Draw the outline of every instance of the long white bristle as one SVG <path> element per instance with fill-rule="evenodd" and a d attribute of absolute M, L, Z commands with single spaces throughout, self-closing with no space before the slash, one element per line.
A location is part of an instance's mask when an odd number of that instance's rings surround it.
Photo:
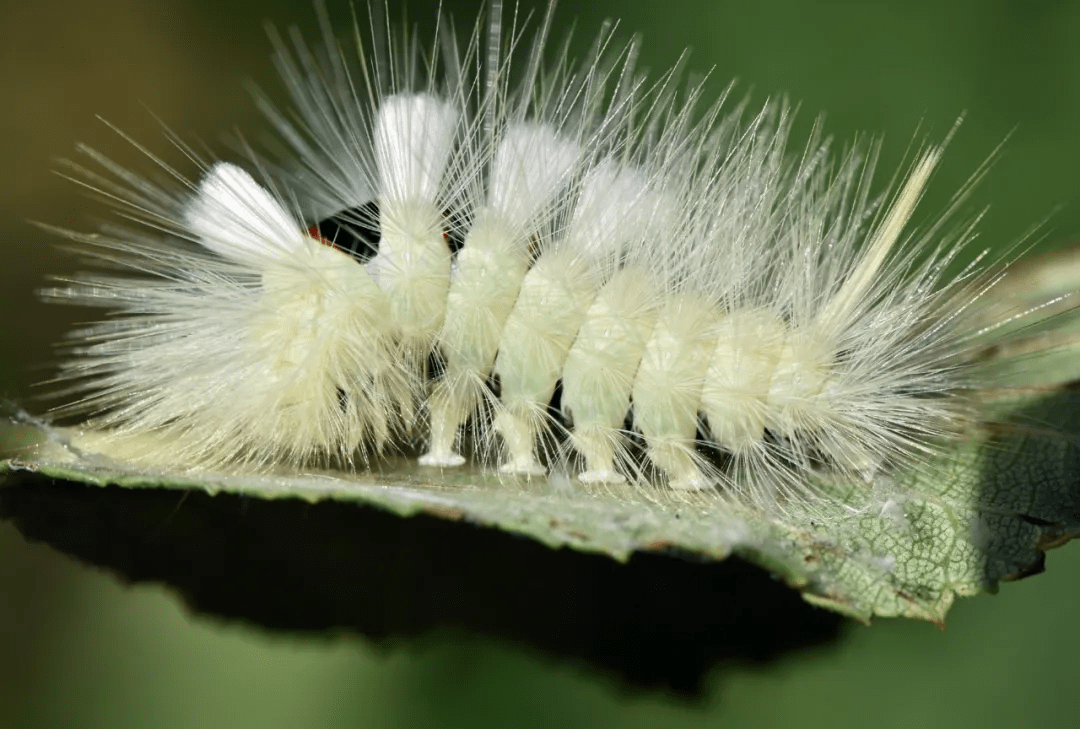
<path fill-rule="evenodd" d="M 200 181 L 196 196 L 185 213 L 185 224 L 203 245 L 226 258 L 247 262 L 270 256 L 285 257 L 296 254 L 302 247 L 304 237 L 294 221 L 275 199 L 245 171 L 233 164 L 218 163 Z"/>
<path fill-rule="evenodd" d="M 501 135 L 492 166 L 489 188 L 489 207 L 500 212 L 513 227 L 524 227 L 537 211 L 548 203 L 561 185 L 566 185 L 570 171 L 582 152 L 576 144 L 559 138 L 555 130 L 544 124 L 513 124 Z"/>
<path fill-rule="evenodd" d="M 435 201 L 453 149 L 454 138 L 458 127 L 459 113 L 452 105 L 425 93 L 393 95 L 383 100 L 376 118 L 374 136 L 375 157 L 379 171 L 381 196 L 394 201 Z"/>

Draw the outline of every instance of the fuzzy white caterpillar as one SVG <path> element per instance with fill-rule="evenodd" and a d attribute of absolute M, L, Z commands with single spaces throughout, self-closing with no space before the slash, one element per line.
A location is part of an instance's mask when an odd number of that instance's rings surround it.
<path fill-rule="evenodd" d="M 566 470 L 582 484 L 631 482 L 639 488 L 705 491 L 752 506 L 800 502 L 821 476 L 856 484 L 918 464 L 975 416 L 964 394 L 974 374 L 965 319 L 969 303 L 990 284 L 972 268 L 946 280 L 942 272 L 969 234 L 908 234 L 908 223 L 942 153 L 936 146 L 923 151 L 890 201 L 870 197 L 873 150 L 857 149 L 834 166 L 820 140 L 796 158 L 786 153 L 789 114 L 775 103 L 746 120 L 742 106 L 723 116 L 720 102 L 698 111 L 699 86 L 679 95 L 671 73 L 650 84 L 634 67 L 635 47 L 616 47 L 606 30 L 580 65 L 562 55 L 544 71 L 549 13 L 527 52 L 517 29 L 503 39 L 497 6 L 483 64 L 479 29 L 464 47 L 444 30 L 423 74 L 415 40 L 401 39 L 386 58 L 368 56 L 368 68 L 351 67 L 341 52 L 295 58 L 279 44 L 278 64 L 294 101 L 290 114 L 263 106 L 296 157 L 261 182 L 231 163 L 209 164 L 199 182 L 174 191 L 145 182 L 93 154 L 120 182 L 95 178 L 138 225 L 93 236 L 74 235 L 97 258 L 126 268 L 135 275 L 85 275 L 51 297 L 109 309 L 120 315 L 78 332 L 64 374 L 83 395 L 69 411 L 89 411 L 116 434 L 154 432 L 169 446 L 146 457 L 180 466 L 262 468 L 326 464 L 353 469 L 390 451 L 412 452 L 428 468 L 456 467 L 469 460 L 527 478 Z"/>

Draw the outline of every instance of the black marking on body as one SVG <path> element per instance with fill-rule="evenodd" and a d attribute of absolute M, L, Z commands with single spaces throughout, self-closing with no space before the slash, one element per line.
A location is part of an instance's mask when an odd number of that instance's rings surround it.
<path fill-rule="evenodd" d="M 362 265 L 377 255 L 381 238 L 379 223 L 379 210 L 376 201 L 370 201 L 360 206 L 343 210 L 317 223 L 309 232 L 317 234 L 329 245 L 350 255 Z"/>

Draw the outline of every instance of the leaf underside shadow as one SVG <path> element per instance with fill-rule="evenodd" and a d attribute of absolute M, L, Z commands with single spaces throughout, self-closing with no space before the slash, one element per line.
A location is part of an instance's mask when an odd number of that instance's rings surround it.
<path fill-rule="evenodd" d="M 1080 449 L 1069 431 L 1080 408 L 1080 392 L 1069 385 L 1043 395 L 1002 398 L 992 407 L 1008 414 L 1009 426 L 988 427 L 982 436 L 954 446 L 935 466 L 888 485 L 888 499 L 870 491 L 830 493 L 842 518 L 817 521 L 771 520 L 710 501 L 657 492 L 652 498 L 611 488 L 592 492 L 546 480 L 512 481 L 473 469 L 426 470 L 402 460 L 385 464 L 381 472 L 248 475 L 154 471 L 108 457 L 112 441 L 93 431 L 55 428 L 39 423 L 11 421 L 0 433 L 0 443 L 8 443 L 0 471 L 24 484 L 39 480 L 136 489 L 153 488 L 317 503 L 325 500 L 375 507 L 403 518 L 424 514 L 530 537 L 547 546 L 599 554 L 624 562 L 637 552 L 673 553 L 702 562 L 720 561 L 733 554 L 769 570 L 811 601 L 864 621 L 874 616 L 906 616 L 941 622 L 954 597 L 995 591 L 999 582 L 1040 571 L 1044 551 L 1080 532 Z"/>

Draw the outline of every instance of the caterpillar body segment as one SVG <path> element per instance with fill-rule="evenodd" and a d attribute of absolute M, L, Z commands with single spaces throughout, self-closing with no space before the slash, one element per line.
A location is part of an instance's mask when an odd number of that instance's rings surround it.
<path fill-rule="evenodd" d="M 431 441 L 430 451 L 420 459 L 424 465 L 460 465 L 465 459 L 453 451 L 457 428 L 477 409 L 495 360 L 503 327 L 516 299 L 529 265 L 529 248 L 536 217 L 566 183 L 581 152 L 577 145 L 560 140 L 548 125 L 534 124 L 510 124 L 500 139 L 493 159 L 487 203 L 479 209 L 458 253 L 447 304 L 448 316 L 439 337 L 439 348 L 445 359 L 445 370 L 430 401 Z"/>
<path fill-rule="evenodd" d="M 586 174 L 565 231 L 542 250 L 527 274 L 503 332 L 494 370 L 500 384 L 501 404 L 495 423 L 510 454 L 502 470 L 531 476 L 545 471 L 536 458 L 535 449 L 545 430 L 558 426 L 547 414 L 567 360 L 594 301 L 626 246 L 647 236 L 652 229 L 657 198 L 641 170 L 605 160 Z"/>

